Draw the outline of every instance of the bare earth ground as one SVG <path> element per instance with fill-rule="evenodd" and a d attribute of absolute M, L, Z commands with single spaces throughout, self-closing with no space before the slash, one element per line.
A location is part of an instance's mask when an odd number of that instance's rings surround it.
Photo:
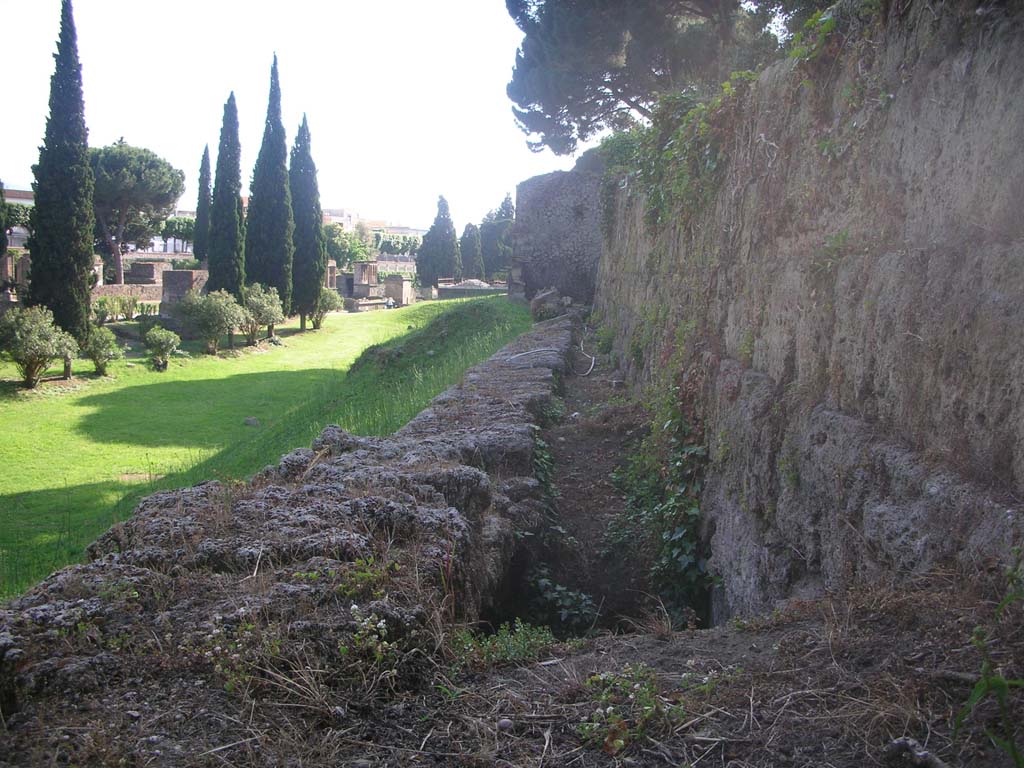
<path fill-rule="evenodd" d="M 984 699 L 954 740 L 954 719 L 979 679 L 983 656 L 970 639 L 976 625 L 988 626 L 987 650 L 993 670 L 1006 679 L 1024 678 L 1024 612 L 1017 602 L 998 620 L 995 609 L 1005 587 L 999 574 L 935 573 L 901 585 L 867 585 L 851 593 L 791 604 L 771 615 L 705 630 L 674 631 L 652 616 L 637 633 L 612 634 L 551 646 L 533 663 L 476 665 L 457 655 L 407 655 L 399 666 L 400 680 L 379 679 L 364 699 L 344 699 L 323 685 L 330 671 L 295 662 L 284 680 L 271 676 L 255 696 L 190 686 L 208 664 L 197 655 L 161 648 L 158 636 L 136 680 L 105 701 L 64 701 L 60 727 L 46 735 L 78 743 L 88 765 L 316 766 L 718 766 L 734 768 L 749 766 L 1013 766 L 985 732 L 1003 735 L 1006 722 L 1023 738 L 1024 697 L 1012 691 L 1002 716 L 993 698 Z M 561 525 L 580 542 L 577 561 L 564 568 L 611 613 L 636 609 L 628 565 L 596 554 L 605 528 L 624 503 L 609 480 L 643 430 L 642 417 L 612 387 L 614 372 L 599 367 L 589 376 L 566 379 L 566 420 L 544 432 L 555 458 Z M 22 727 L 18 740 L 5 743 L 7 724 L 0 727 L 0 763 L 32 764 L 18 748 L 41 739 Z M 195 732 L 197 743 L 221 745 L 178 755 L 161 754 L 163 732 Z M 916 759 L 892 744 L 902 737 L 914 738 L 921 748 Z M 85 642 L 72 636 L 52 638 L 55 643 Z"/>

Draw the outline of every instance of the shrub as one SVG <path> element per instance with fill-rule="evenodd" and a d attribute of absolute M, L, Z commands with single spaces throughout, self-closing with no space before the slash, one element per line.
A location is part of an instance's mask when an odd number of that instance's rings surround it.
<path fill-rule="evenodd" d="M 133 296 L 120 297 L 120 310 L 124 320 L 130 320 L 134 318 L 139 303 L 137 298 Z"/>
<path fill-rule="evenodd" d="M 312 324 L 314 330 L 320 329 L 327 313 L 339 311 L 344 308 L 344 304 L 339 294 L 335 290 L 326 289 L 321 291 L 315 311 L 311 315 Z"/>
<path fill-rule="evenodd" d="M 217 354 L 221 337 L 231 333 L 240 326 L 244 318 L 243 310 L 230 293 L 222 290 L 212 292 L 204 296 L 195 291 L 189 291 L 179 305 L 179 310 L 187 324 L 206 345 L 207 354 Z"/>
<path fill-rule="evenodd" d="M 144 341 L 146 347 L 150 353 L 150 358 L 156 371 L 166 371 L 168 364 L 169 358 L 179 346 L 181 339 L 176 333 L 158 326 L 151 329 L 145 334 Z"/>
<path fill-rule="evenodd" d="M 92 331 L 87 341 L 81 349 L 82 355 L 93 362 L 97 375 L 106 375 L 108 363 L 113 360 L 122 358 L 124 355 L 112 331 L 108 328 L 96 327 Z"/>
<path fill-rule="evenodd" d="M 106 323 L 108 319 L 116 319 L 112 310 L 110 302 L 108 298 L 104 297 L 98 299 L 92 303 L 92 310 L 94 322 L 98 326 L 102 326 Z"/>
<path fill-rule="evenodd" d="M 10 357 L 20 372 L 24 385 L 28 388 L 34 388 L 54 359 L 74 357 L 78 350 L 76 341 L 67 333 L 55 326 L 52 312 L 44 306 L 25 308 L 11 308 L 0 317 L 0 350 Z"/>
<path fill-rule="evenodd" d="M 266 288 L 258 283 L 246 288 L 244 295 L 244 307 L 243 318 L 239 327 L 246 336 L 249 345 L 256 345 L 259 331 L 262 326 L 268 326 L 268 338 L 273 336 L 273 325 L 285 321 L 283 310 L 276 288 L 272 287 Z"/>

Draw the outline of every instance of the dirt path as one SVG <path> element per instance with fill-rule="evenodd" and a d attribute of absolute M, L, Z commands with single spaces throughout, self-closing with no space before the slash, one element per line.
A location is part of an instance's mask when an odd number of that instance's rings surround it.
<path fill-rule="evenodd" d="M 602 626 L 613 626 L 620 614 L 635 614 L 642 595 L 638 569 L 606 552 L 604 539 L 609 523 L 625 510 L 625 499 L 612 478 L 623 465 L 645 429 L 643 410 L 627 400 L 620 380 L 604 356 L 599 356 L 589 375 L 590 359 L 578 354 L 573 367 L 579 374 L 566 377 L 564 384 L 565 415 L 561 422 L 544 430 L 542 436 L 549 446 L 554 460 L 554 486 L 558 492 L 557 507 L 559 524 L 565 529 L 568 542 L 577 541 L 567 549 L 576 554 L 559 564 L 557 576 L 568 586 L 589 593 L 600 608 Z"/>

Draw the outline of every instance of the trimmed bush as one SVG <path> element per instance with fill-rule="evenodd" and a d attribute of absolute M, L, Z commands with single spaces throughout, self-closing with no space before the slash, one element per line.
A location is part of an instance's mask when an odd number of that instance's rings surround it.
<path fill-rule="evenodd" d="M 243 309 L 231 294 L 222 290 L 212 292 L 203 296 L 194 290 L 188 292 L 178 306 L 183 318 L 196 335 L 205 342 L 207 354 L 217 354 L 221 337 L 231 333 L 242 324 L 244 317 Z"/>
<path fill-rule="evenodd" d="M 110 329 L 96 326 L 92 331 L 87 341 L 81 350 L 82 356 L 92 361 L 95 367 L 96 373 L 101 376 L 106 375 L 108 363 L 113 360 L 122 358 L 124 355 L 123 351 L 116 341 L 116 337 Z"/>
<path fill-rule="evenodd" d="M 326 289 L 321 291 L 315 310 L 311 315 L 312 324 L 314 330 L 320 329 L 327 313 L 332 312 L 340 311 L 344 308 L 344 304 L 339 294 L 335 290 Z"/>
<path fill-rule="evenodd" d="M 272 287 L 267 288 L 257 283 L 246 288 L 244 294 L 244 306 L 243 319 L 239 326 L 240 330 L 245 334 L 249 345 L 255 345 L 260 328 L 264 326 L 268 327 L 268 338 L 273 337 L 273 325 L 283 322 L 285 318 L 282 306 L 276 288 Z"/>
<path fill-rule="evenodd" d="M 66 359 L 78 355 L 78 346 L 73 337 L 56 326 L 52 312 L 42 305 L 26 308 L 11 308 L 0 317 L 0 350 L 12 359 L 22 377 L 23 384 L 28 388 L 35 388 L 46 370 L 53 361 L 60 358 Z"/>
<path fill-rule="evenodd" d="M 144 338 L 145 346 L 149 351 L 154 370 L 159 371 L 166 371 L 169 359 L 180 344 L 181 339 L 177 334 L 161 327 L 154 327 L 147 332 Z"/>

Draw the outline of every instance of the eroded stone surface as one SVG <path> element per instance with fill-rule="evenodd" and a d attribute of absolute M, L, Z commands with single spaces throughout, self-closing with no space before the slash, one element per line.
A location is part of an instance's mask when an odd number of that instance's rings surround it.
<path fill-rule="evenodd" d="M 462 383 L 437 397 L 427 409 L 391 437 L 356 437 L 333 425 L 326 428 L 309 449 L 294 450 L 246 484 L 230 486 L 215 481 L 144 498 L 131 519 L 112 528 L 88 548 L 92 562 L 63 569 L 0 610 L 0 706 L 9 732 L 0 741 L 0 764 L 103 763 L 112 755 L 132 755 L 140 764 L 171 765 L 245 735 L 230 723 L 238 710 L 238 686 L 252 686 L 255 696 L 302 702 L 296 691 L 275 689 L 275 670 L 318 669 L 329 683 L 339 712 L 359 705 L 345 700 L 347 681 L 334 679 L 356 653 L 369 653 L 357 634 L 386 629 L 388 642 L 428 647 L 432 611 L 472 620 L 498 590 L 513 553 L 515 528 L 536 519 L 528 507 L 544 495 L 533 475 L 533 416 L 553 394 L 571 343 L 573 320 L 563 317 L 538 326 L 465 375 Z M 403 676 L 415 680 L 415 670 L 403 669 Z"/>

